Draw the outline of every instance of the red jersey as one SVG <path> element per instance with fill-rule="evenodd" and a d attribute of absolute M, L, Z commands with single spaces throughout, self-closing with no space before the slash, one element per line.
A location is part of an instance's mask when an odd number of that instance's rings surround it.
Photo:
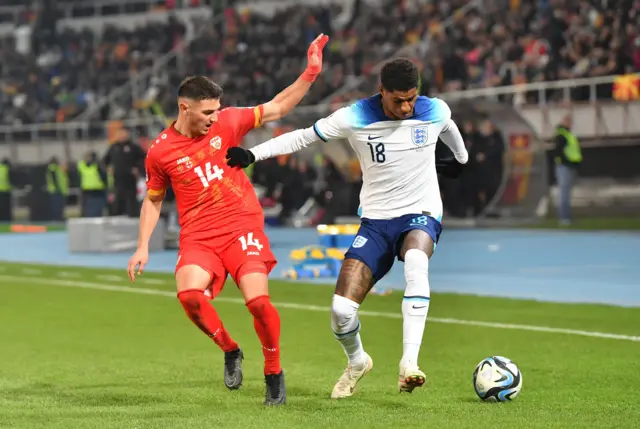
<path fill-rule="evenodd" d="M 253 227 L 261 229 L 265 226 L 263 212 L 252 185 L 243 169 L 229 167 L 226 162 L 227 148 L 239 145 L 243 137 L 252 129 L 261 126 L 263 110 L 262 106 L 251 108 L 225 108 L 218 113 L 218 121 L 213 124 L 206 135 L 194 138 L 185 137 L 176 131 L 173 124 L 160 135 L 150 147 L 145 162 L 148 194 L 162 195 L 170 184 L 175 194 L 181 230 L 180 239 L 206 240 Z"/>

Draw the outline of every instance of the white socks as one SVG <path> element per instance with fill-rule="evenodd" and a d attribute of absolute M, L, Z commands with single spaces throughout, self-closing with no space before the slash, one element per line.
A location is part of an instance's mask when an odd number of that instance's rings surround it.
<path fill-rule="evenodd" d="M 428 277 L 429 258 L 423 251 L 416 249 L 411 249 L 406 252 L 404 259 L 404 267 L 406 283 L 406 287 L 402 303 L 403 325 L 403 353 L 401 365 L 407 367 L 418 366 L 418 358 L 430 302 L 430 289 Z M 359 304 L 347 298 L 334 294 L 331 309 L 331 322 L 334 335 L 342 345 L 350 365 L 354 368 L 360 368 L 366 364 L 364 352 L 360 335 L 360 322 L 357 314 Z"/>
<path fill-rule="evenodd" d="M 366 364 L 363 348 L 359 332 L 360 330 L 360 323 L 357 314 L 359 304 L 347 298 L 334 294 L 331 309 L 331 322 L 333 331 L 336 338 L 341 344 L 348 359 L 350 365 L 354 368 L 360 368 Z"/>
<path fill-rule="evenodd" d="M 403 356 L 401 362 L 401 366 L 417 366 L 419 353 L 430 302 L 430 289 L 428 277 L 429 259 L 426 253 L 417 249 L 411 249 L 406 252 L 404 259 L 404 268 L 406 283 L 406 287 L 402 303 L 403 325 Z"/>

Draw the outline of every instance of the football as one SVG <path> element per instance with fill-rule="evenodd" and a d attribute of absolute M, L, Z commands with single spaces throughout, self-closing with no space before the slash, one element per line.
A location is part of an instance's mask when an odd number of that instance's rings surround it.
<path fill-rule="evenodd" d="M 522 388 L 522 374 L 516 364 L 507 358 L 499 356 L 493 356 L 484 359 L 477 365 L 473 374 L 473 381 L 475 392 L 483 401 L 494 402 L 507 402 L 516 398 L 519 394 Z"/>

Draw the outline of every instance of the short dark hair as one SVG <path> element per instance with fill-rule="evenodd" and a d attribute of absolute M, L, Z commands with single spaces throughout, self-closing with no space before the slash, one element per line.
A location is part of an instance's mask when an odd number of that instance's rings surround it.
<path fill-rule="evenodd" d="M 178 90 L 178 97 L 182 97 L 197 101 L 216 99 L 220 99 L 223 94 L 223 89 L 217 84 L 210 79 L 204 76 L 191 76 L 184 79 L 181 83 Z"/>
<path fill-rule="evenodd" d="M 419 74 L 417 66 L 413 62 L 408 59 L 403 58 L 399 58 L 390 61 L 385 64 L 381 71 L 381 84 L 384 89 L 388 91 L 407 91 L 418 87 L 419 83 Z"/>

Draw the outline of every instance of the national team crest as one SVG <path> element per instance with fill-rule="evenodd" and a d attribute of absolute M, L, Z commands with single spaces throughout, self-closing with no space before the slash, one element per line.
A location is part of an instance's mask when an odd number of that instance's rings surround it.
<path fill-rule="evenodd" d="M 411 128 L 411 135 L 412 141 L 415 145 L 420 146 L 425 145 L 428 141 L 428 126 L 415 126 Z"/>
<path fill-rule="evenodd" d="M 352 244 L 352 247 L 355 248 L 360 248 L 364 246 L 368 240 L 368 239 L 359 235 L 357 235 L 354 240 Z"/>
<path fill-rule="evenodd" d="M 214 136 L 210 141 L 210 146 L 217 150 L 221 148 L 221 137 L 219 136 Z"/>

